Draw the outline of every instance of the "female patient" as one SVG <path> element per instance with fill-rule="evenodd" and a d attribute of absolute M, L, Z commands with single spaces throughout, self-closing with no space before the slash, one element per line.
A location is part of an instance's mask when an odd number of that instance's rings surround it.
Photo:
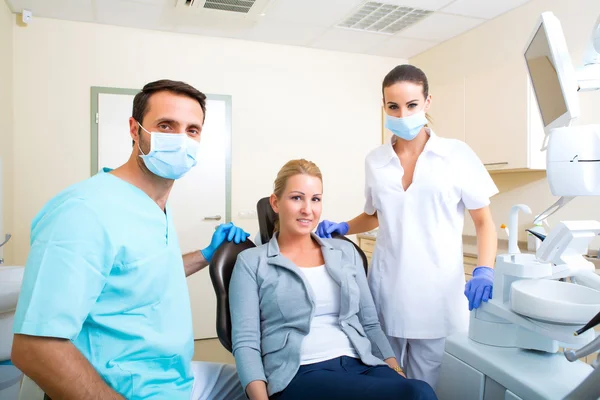
<path fill-rule="evenodd" d="M 436 399 L 433 389 L 423 381 L 405 379 L 379 323 L 360 257 L 350 242 L 334 239 L 321 239 L 311 233 L 319 221 L 322 207 L 322 179 L 320 171 L 314 163 L 304 160 L 292 160 L 279 171 L 270 202 L 279 219 L 276 233 L 268 244 L 241 252 L 234 268 L 229 290 L 232 325 L 233 352 L 241 382 L 250 400 L 326 399 L 363 400 Z"/>

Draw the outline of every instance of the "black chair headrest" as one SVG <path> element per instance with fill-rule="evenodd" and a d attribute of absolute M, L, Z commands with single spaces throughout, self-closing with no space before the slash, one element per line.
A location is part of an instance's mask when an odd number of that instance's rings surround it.
<path fill-rule="evenodd" d="M 259 224 L 260 235 L 261 239 L 261 243 L 265 244 L 269 242 L 273 235 L 276 219 L 277 221 L 278 216 L 273 210 L 270 204 L 269 197 L 261 198 L 257 203 L 257 216 Z"/>

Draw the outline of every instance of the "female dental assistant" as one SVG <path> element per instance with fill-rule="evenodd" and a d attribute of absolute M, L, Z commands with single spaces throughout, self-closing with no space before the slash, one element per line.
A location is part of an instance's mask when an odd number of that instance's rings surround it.
<path fill-rule="evenodd" d="M 397 358 L 402 364 L 409 378 L 423 380 L 436 388 L 446 337 L 456 332 L 468 330 L 469 311 L 492 297 L 493 266 L 497 245 L 497 236 L 489 209 L 490 197 L 499 192 L 484 166 L 469 146 L 459 140 L 440 138 L 428 127 L 426 115 L 431 103 L 427 78 L 418 67 L 401 64 L 388 73 L 383 82 L 383 98 L 385 110 L 385 126 L 395 134 L 392 141 L 373 150 L 366 158 L 365 206 L 362 214 L 347 222 L 336 223 L 325 220 L 318 225 L 317 234 L 322 237 L 330 237 L 332 233 L 355 234 L 379 228 L 373 260 L 369 276 L 369 282 L 384 330 L 389 338 Z M 462 236 L 465 208 L 469 210 L 476 228 L 478 244 L 478 265 L 471 280 L 465 285 L 462 248 Z"/>

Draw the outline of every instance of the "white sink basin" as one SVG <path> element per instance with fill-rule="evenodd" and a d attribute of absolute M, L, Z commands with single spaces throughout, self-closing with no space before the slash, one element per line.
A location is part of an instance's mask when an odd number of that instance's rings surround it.
<path fill-rule="evenodd" d="M 21 286 L 24 272 L 24 267 L 20 266 L 0 266 L 0 361 L 9 360 L 13 338 L 12 330 L 14 319 L 14 315 Z"/>
<path fill-rule="evenodd" d="M 24 266 L 4 266 L 0 265 L 0 313 L 10 312 L 15 310 L 22 282 L 24 270 Z"/>
<path fill-rule="evenodd" d="M 583 325 L 592 319 L 600 310 L 600 291 L 576 284 L 553 280 L 539 279 L 524 279 L 514 282 L 511 286 L 511 307 L 513 311 L 522 315 L 544 321 L 564 324 Z"/>

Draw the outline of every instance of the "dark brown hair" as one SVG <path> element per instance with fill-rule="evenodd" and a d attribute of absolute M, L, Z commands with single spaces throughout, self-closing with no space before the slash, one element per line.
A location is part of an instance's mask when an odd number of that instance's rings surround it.
<path fill-rule="evenodd" d="M 144 117 L 148 111 L 148 101 L 152 95 L 158 92 L 167 91 L 176 94 L 183 95 L 198 101 L 202 109 L 205 119 L 206 109 L 206 95 L 190 85 L 180 81 L 164 80 L 161 80 L 149 83 L 144 86 L 141 92 L 136 95 L 133 102 L 133 106 L 132 117 L 141 124 L 142 124 Z"/>
<path fill-rule="evenodd" d="M 428 80 L 424 72 L 419 68 L 409 64 L 405 64 L 394 67 L 385 77 L 382 84 L 382 94 L 384 89 L 400 82 L 411 82 L 423 86 L 423 94 L 425 99 L 427 99 L 429 92 Z"/>

